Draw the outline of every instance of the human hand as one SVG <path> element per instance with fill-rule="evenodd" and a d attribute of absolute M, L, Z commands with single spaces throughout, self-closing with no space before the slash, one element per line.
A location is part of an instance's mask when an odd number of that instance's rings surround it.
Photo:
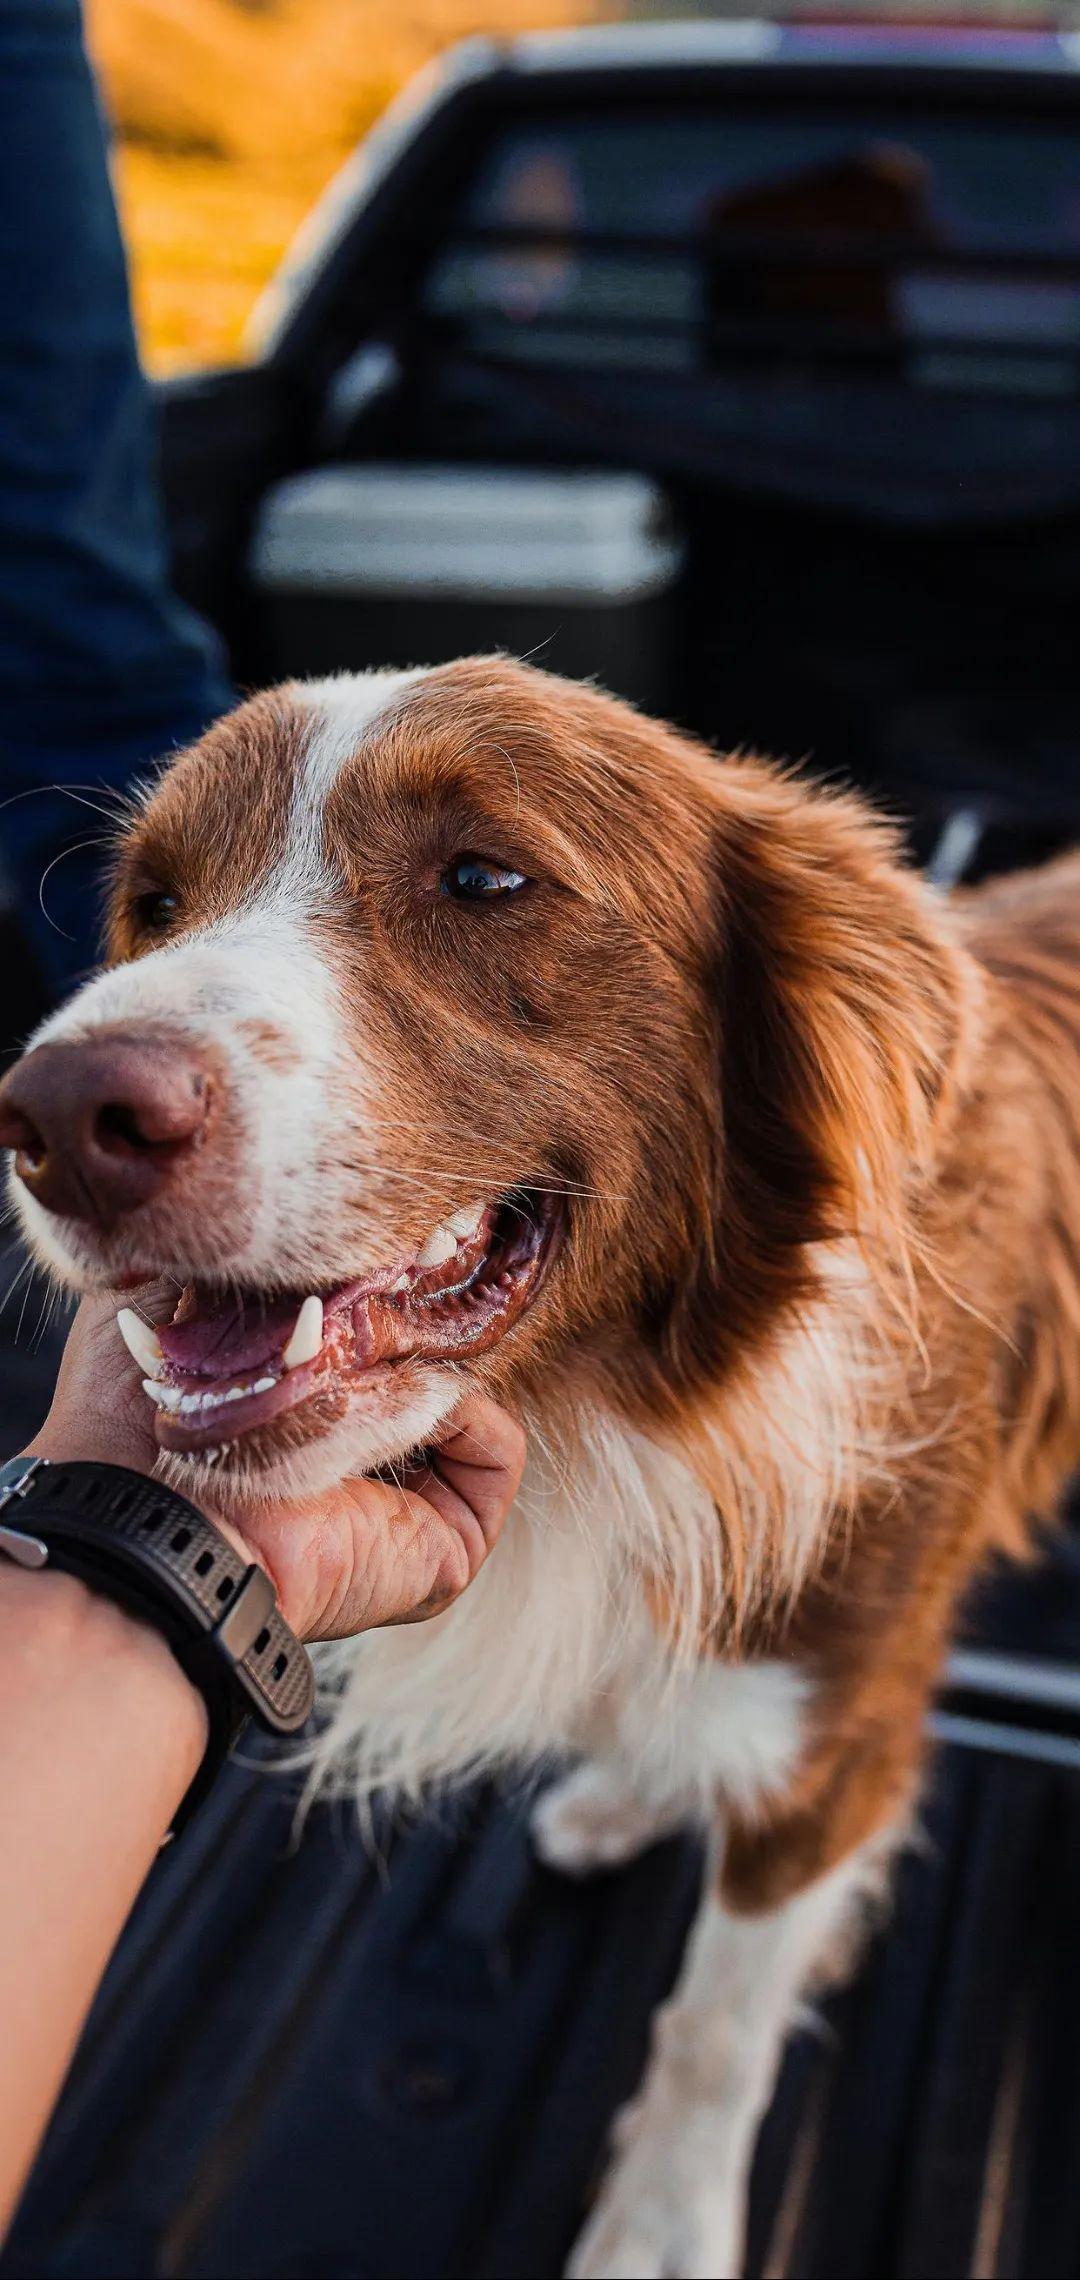
<path fill-rule="evenodd" d="M 520 1425 L 487 1397 L 471 1393 L 447 1421 L 439 1444 L 392 1483 L 361 1476 L 315 1498 L 222 1515 L 202 1488 L 193 1500 L 245 1556 L 267 1568 L 287 1623 L 305 1641 L 340 1637 L 383 1625 L 423 1620 L 446 1608 L 471 1583 L 495 1542 L 522 1478 L 525 1444 Z M 26 1452 L 59 1461 L 96 1461 L 153 1473 L 160 1457 L 138 1371 L 116 1329 L 116 1298 L 97 1292 L 81 1302 L 67 1343 L 49 1416 Z"/>

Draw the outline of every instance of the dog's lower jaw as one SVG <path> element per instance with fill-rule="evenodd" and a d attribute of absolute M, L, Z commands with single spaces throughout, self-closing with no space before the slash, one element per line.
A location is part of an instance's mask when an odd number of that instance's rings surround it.
<path fill-rule="evenodd" d="M 160 1476 L 196 1502 L 207 1500 L 226 1515 L 240 1517 L 244 1511 L 318 1496 L 368 1472 L 397 1463 L 431 1439 L 462 1398 L 468 1383 L 459 1370 L 437 1364 L 386 1372 L 380 1383 L 349 1399 L 341 1417 L 311 1435 L 264 1457 L 245 1448 L 244 1438 L 189 1455 L 161 1450 L 156 1469 Z"/>

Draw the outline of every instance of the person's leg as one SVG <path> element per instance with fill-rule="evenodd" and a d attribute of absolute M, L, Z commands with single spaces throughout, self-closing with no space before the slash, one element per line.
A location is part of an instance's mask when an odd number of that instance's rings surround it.
<path fill-rule="evenodd" d="M 38 905 L 42 874 L 70 843 L 105 832 L 104 819 L 47 787 L 62 783 L 123 789 L 144 765 L 196 734 L 234 700 L 214 638 L 171 594 L 158 496 L 152 411 L 133 339 L 125 262 L 110 180 L 102 119 L 83 47 L 79 0 L 0 0 L 0 856 L 33 943 L 54 987 L 63 985 L 95 956 L 101 846 L 62 856 L 44 886 L 51 926 Z"/>

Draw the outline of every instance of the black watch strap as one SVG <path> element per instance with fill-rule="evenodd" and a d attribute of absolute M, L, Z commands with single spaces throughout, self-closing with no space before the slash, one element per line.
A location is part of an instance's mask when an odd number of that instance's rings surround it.
<path fill-rule="evenodd" d="M 195 1810 L 250 1715 L 269 1733 L 287 1737 L 303 1728 L 314 1702 L 314 1676 L 308 1655 L 279 1612 L 269 1578 L 260 1566 L 245 1561 L 213 1524 L 167 1485 L 125 1468 L 93 1463 L 54 1463 L 27 1457 L 0 1465 L 0 1552 L 26 1567 L 53 1567 L 72 1573 L 159 1630 L 206 1701 L 211 1733 L 204 1763 L 173 1825 L 178 1830 Z"/>

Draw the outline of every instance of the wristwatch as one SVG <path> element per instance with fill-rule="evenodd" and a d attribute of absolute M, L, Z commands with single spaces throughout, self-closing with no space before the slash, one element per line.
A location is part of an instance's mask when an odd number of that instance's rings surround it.
<path fill-rule="evenodd" d="M 55 1463 L 37 1456 L 0 1464 L 0 1552 L 26 1569 L 51 1567 L 77 1577 L 159 1631 L 208 1706 L 209 1740 L 203 1762 L 173 1821 L 171 1834 L 177 1834 L 201 1804 L 249 1717 L 276 1737 L 297 1734 L 311 1713 L 315 1678 L 307 1652 L 281 1616 L 267 1571 L 239 1555 L 219 1530 L 181 1496 L 160 1482 L 123 1467 L 87 1462 Z"/>

